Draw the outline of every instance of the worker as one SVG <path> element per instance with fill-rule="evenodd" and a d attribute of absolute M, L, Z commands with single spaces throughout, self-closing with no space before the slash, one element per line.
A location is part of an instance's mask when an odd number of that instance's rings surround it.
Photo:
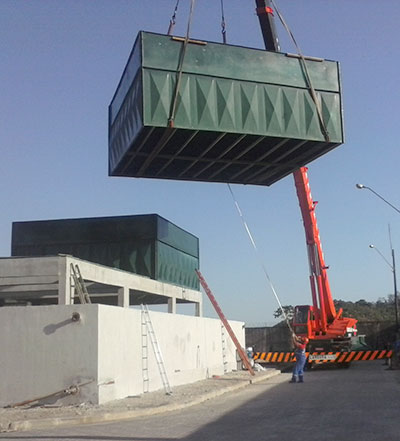
<path fill-rule="evenodd" d="M 296 362 L 293 370 L 293 374 L 290 383 L 297 383 L 295 382 L 303 383 L 304 381 L 303 377 L 305 362 L 306 364 L 306 356 L 305 354 L 306 346 L 309 341 L 307 337 L 299 337 L 292 333 L 292 339 L 295 350 Z"/>
<path fill-rule="evenodd" d="M 392 369 L 396 369 L 396 370 L 400 369 L 400 333 L 399 330 L 396 334 L 395 340 L 393 344 L 393 350 L 389 368 Z"/>

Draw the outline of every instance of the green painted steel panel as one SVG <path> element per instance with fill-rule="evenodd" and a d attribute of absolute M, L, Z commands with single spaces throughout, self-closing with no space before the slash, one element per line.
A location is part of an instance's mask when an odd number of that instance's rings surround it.
<path fill-rule="evenodd" d="M 156 279 L 162 281 L 179 285 L 195 289 L 199 289 L 199 282 L 195 270 L 198 269 L 199 261 L 194 257 L 188 254 L 182 252 L 162 242 L 157 242 L 157 252 Z"/>
<path fill-rule="evenodd" d="M 158 280 L 198 290 L 199 284 L 194 270 L 199 268 L 199 249 L 198 238 L 161 217 L 154 214 L 149 215 L 123 216 L 98 218 L 69 219 L 23 222 L 14 222 L 12 230 L 12 256 L 44 256 L 62 254 L 68 254 L 82 259 L 131 272 Z"/>
<path fill-rule="evenodd" d="M 140 32 L 109 110 L 109 174 L 119 176 L 144 177 L 269 185 L 342 143 L 344 139 L 340 87 L 339 63 L 332 61 L 306 61 L 308 71 L 320 101 L 324 122 L 330 137 L 326 142 L 320 126 L 316 106 L 311 97 L 300 60 L 285 54 L 214 43 L 198 44 L 189 43 L 184 55 L 181 80 L 178 89 L 173 128 L 168 125 L 177 85 L 179 59 L 182 54 L 183 43 L 168 36 Z"/>
<path fill-rule="evenodd" d="M 235 81 L 197 75 L 183 75 L 180 91 L 180 99 L 175 118 L 175 128 L 257 135 L 321 141 L 325 142 L 320 126 L 315 106 L 308 90 L 240 81 Z M 144 70 L 143 75 L 144 106 L 143 121 L 146 126 L 166 127 L 168 122 L 170 107 L 175 86 L 175 75 L 161 71 Z M 338 94 L 324 92 L 321 96 L 323 116 L 332 142 L 342 142 L 340 99 Z"/>
<path fill-rule="evenodd" d="M 265 50 L 207 42 L 207 45 L 190 44 L 185 55 L 183 69 L 185 73 L 205 75 L 211 77 L 226 78 L 232 80 L 243 80 L 252 82 L 267 83 L 299 88 L 307 88 L 307 84 L 298 59 L 282 53 L 270 52 Z M 146 69 L 176 71 L 179 64 L 182 42 L 173 41 L 170 37 L 156 34 L 141 32 L 142 67 Z M 337 63 L 333 61 L 315 61 L 307 60 L 306 62 L 311 76 L 311 80 L 315 89 L 335 92 L 339 92 L 339 84 Z"/>
<path fill-rule="evenodd" d="M 198 238 L 163 218 L 157 215 L 157 240 L 173 248 L 195 257 L 197 260 L 199 257 L 199 242 Z"/>

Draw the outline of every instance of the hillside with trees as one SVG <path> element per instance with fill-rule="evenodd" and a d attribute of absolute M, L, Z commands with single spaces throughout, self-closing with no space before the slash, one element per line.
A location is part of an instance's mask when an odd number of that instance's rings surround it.
<path fill-rule="evenodd" d="M 356 318 L 360 322 L 366 321 L 387 322 L 395 322 L 395 316 L 394 295 L 390 295 L 386 298 L 380 298 L 374 302 L 369 302 L 363 299 L 361 299 L 355 302 L 340 300 L 334 300 L 335 306 L 337 310 L 343 307 L 343 316 Z M 289 319 L 292 319 L 294 311 L 294 307 L 291 305 L 282 306 Z M 274 313 L 274 318 L 283 318 L 283 313 L 279 307 Z"/>

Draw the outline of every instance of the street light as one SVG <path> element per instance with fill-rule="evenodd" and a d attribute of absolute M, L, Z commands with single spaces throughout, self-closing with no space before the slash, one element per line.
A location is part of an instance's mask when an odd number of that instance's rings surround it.
<path fill-rule="evenodd" d="M 391 250 L 392 258 L 392 264 L 389 263 L 389 262 L 379 250 L 376 246 L 375 246 L 371 244 L 368 246 L 372 249 L 375 249 L 388 265 L 391 269 L 393 273 L 394 291 L 395 314 L 396 322 L 396 332 L 399 328 L 398 308 L 397 297 L 397 284 L 396 273 L 395 256 L 393 247 Z"/>
<path fill-rule="evenodd" d="M 356 184 L 356 188 L 359 189 L 367 189 L 370 191 L 387 204 L 399 213 L 400 213 L 400 209 L 396 208 L 394 205 L 389 202 L 379 194 L 371 188 L 362 184 Z"/>

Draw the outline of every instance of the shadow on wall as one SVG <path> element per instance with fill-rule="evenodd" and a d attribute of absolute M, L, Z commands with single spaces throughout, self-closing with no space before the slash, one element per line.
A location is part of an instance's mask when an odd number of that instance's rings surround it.
<path fill-rule="evenodd" d="M 80 321 L 80 314 L 77 312 L 73 312 L 71 318 L 70 318 L 55 324 L 50 324 L 46 326 L 43 328 L 43 332 L 47 335 L 48 335 L 52 334 L 58 330 L 58 329 L 70 324 Z"/>

